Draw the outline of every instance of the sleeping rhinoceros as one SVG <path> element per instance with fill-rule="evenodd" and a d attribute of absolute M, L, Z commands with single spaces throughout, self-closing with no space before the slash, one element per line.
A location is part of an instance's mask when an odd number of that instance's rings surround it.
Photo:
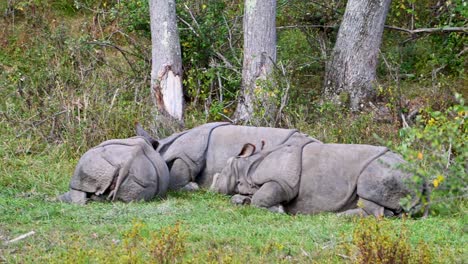
<path fill-rule="evenodd" d="M 399 203 L 400 199 L 411 193 L 404 182 L 410 175 L 402 171 L 399 167 L 404 161 L 400 156 L 383 147 L 367 145 L 347 144 L 317 144 L 312 142 L 301 145 L 295 145 L 285 144 L 269 148 L 256 153 L 254 144 L 246 144 L 238 156 L 230 158 L 221 173 L 214 176 L 211 189 L 224 194 L 233 195 L 232 202 L 240 204 L 251 203 L 256 206 L 268 208 L 273 211 L 292 213 L 312 214 L 322 212 L 341 212 L 347 215 L 366 215 L 383 216 L 398 215 L 403 211 Z"/>
<path fill-rule="evenodd" d="M 229 123 L 218 122 L 205 124 L 183 132 L 174 134 L 164 139 L 159 140 L 159 146 L 157 150 L 166 162 L 170 171 L 170 182 L 169 189 L 198 189 L 199 185 L 203 187 L 209 187 L 211 183 L 214 174 L 221 171 L 229 157 L 235 156 L 246 142 L 252 142 L 259 145 L 262 141 L 268 141 L 270 145 L 274 146 L 286 143 L 291 144 L 303 144 L 310 141 L 319 143 L 321 142 L 297 131 L 292 129 L 271 128 L 267 127 L 254 127 L 233 125 Z M 149 140 L 155 140 L 141 126 L 137 124 L 136 132 L 138 136 L 143 136 Z"/>
<path fill-rule="evenodd" d="M 80 158 L 70 183 L 70 191 L 60 196 L 59 200 L 72 203 L 84 204 L 88 200 L 120 200 L 126 202 L 142 200 L 149 200 L 157 196 L 161 197 L 165 195 L 169 184 L 169 172 L 166 164 L 159 154 L 155 149 L 158 145 L 158 141 L 145 139 L 144 137 L 134 137 L 126 139 L 120 139 L 108 140 L 89 150 Z"/>

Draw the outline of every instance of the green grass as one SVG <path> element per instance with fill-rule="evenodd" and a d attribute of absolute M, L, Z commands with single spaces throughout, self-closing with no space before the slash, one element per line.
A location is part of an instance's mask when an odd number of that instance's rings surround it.
<path fill-rule="evenodd" d="M 356 224 L 357 219 L 340 218 L 332 214 L 290 216 L 270 213 L 264 210 L 250 207 L 238 207 L 230 205 L 227 198 L 207 192 L 197 193 L 170 193 L 167 199 L 148 203 L 108 203 L 104 204 L 94 203 L 84 206 L 71 205 L 48 201 L 48 198 L 37 194 L 26 197 L 19 195 L 1 195 L 0 220 L 0 228 L 3 239 L 10 239 L 33 230 L 37 233 L 19 242 L 2 247 L 3 258 L 8 262 L 17 263 L 47 262 L 63 258 L 78 248 L 93 256 L 91 251 L 112 254 L 112 248 L 122 242 L 124 235 L 129 231 L 136 220 L 145 224 L 146 230 L 156 232 L 162 228 L 180 223 L 186 249 L 183 260 L 204 259 L 211 253 L 230 255 L 233 261 L 268 262 L 275 262 L 287 257 L 297 262 L 308 262 L 312 260 L 320 262 L 342 262 L 346 252 L 341 245 L 351 242 L 353 229 Z M 465 253 L 466 237 L 464 233 L 466 226 L 466 217 L 450 218 L 433 217 L 423 220 L 389 220 L 396 233 L 404 223 L 409 231 L 411 244 L 415 245 L 421 240 L 427 243 L 437 257 L 454 261 L 461 260 Z"/>
<path fill-rule="evenodd" d="M 55 199 L 56 195 L 65 191 L 76 160 L 63 159 L 66 148 L 57 147 L 43 154 L 18 156 L 0 166 L 1 175 L 0 210 L 0 243 L 34 230 L 34 235 L 15 243 L 0 246 L 0 259 L 9 263 L 89 262 L 93 263 L 128 262 L 138 263 L 147 260 L 152 235 L 157 235 L 179 223 L 183 250 L 179 262 L 266 263 L 289 262 L 308 263 L 312 262 L 323 263 L 352 262 L 353 258 L 349 250 L 352 246 L 353 233 L 360 220 L 351 218 L 340 218 L 333 214 L 305 215 L 292 216 L 272 213 L 258 208 L 230 205 L 228 197 L 204 191 L 193 193 L 171 192 L 166 199 L 143 203 L 92 203 L 82 206 L 59 203 Z M 460 262 L 466 258 L 465 246 L 467 242 L 466 231 L 467 217 L 463 214 L 455 217 L 431 217 L 427 219 L 411 220 L 396 219 L 384 220 L 391 232 L 398 233 L 402 225 L 406 227 L 410 244 L 416 246 L 421 240 L 429 246 L 435 262 L 446 263 Z M 128 243 L 130 231 L 136 227 L 139 234 L 135 240 L 139 241 L 134 255 L 129 254 Z"/>
<path fill-rule="evenodd" d="M 131 69 L 120 53 L 110 48 L 105 49 L 87 45 L 87 41 L 94 40 L 95 33 L 83 26 L 93 23 L 95 16 L 84 10 L 78 12 L 65 1 L 54 1 L 41 7 L 46 11 L 51 5 L 56 11 L 38 12 L 33 17 L 26 8 L 16 19 L 14 24 L 8 19 L 0 20 L 0 25 L 8 29 L 0 33 L 9 42 L 0 47 L 0 96 L 5 99 L 0 101 L 0 263 L 137 263 L 152 262 L 160 256 L 168 257 L 166 262 L 207 263 L 272 263 L 285 262 L 308 263 L 356 263 L 356 235 L 371 224 L 360 219 L 340 218 L 333 214 L 288 216 L 246 206 L 240 207 L 231 205 L 227 197 L 204 191 L 193 193 L 171 192 L 166 199 L 143 203 L 93 203 L 83 206 L 58 203 L 55 197 L 66 190 L 79 156 L 92 146 L 106 139 L 131 136 L 135 118 L 145 123 L 152 121 L 148 79 L 143 77 L 148 74 L 149 65 L 139 57 L 129 56 L 135 69 Z M 291 125 L 325 142 L 381 144 L 383 140 L 398 144 L 397 123 L 382 124 L 374 122 L 371 115 L 365 114 L 356 117 L 333 107 L 310 102 L 313 84 L 319 85 L 321 72 L 302 81 L 313 82 L 295 91 L 306 96 L 291 99 L 292 108 L 287 110 Z M 460 203 L 458 214 L 447 216 L 432 216 L 427 219 L 389 219 L 376 222 L 383 237 L 404 238 L 416 251 L 421 242 L 429 248 L 432 263 L 461 263 L 468 258 L 466 250 L 468 221 L 466 214 L 467 205 L 466 201 Z M 202 112 L 202 105 L 192 106 L 186 117 L 186 126 L 194 126 L 209 119 Z M 130 45 L 127 39 L 115 38 L 112 43 L 138 54 L 140 47 Z M 448 77 L 444 87 L 462 87 L 463 78 Z M 37 233 L 18 242 L 5 245 L 4 242 L 31 231 Z M 407 90 L 417 95 L 426 93 L 423 87 L 415 87 L 415 83 L 409 82 Z M 114 31 L 114 24 L 103 21 L 103 36 Z M 142 45 L 149 45 L 149 40 L 127 32 Z M 105 52 L 105 61 L 98 58 L 97 51 Z M 7 1 L 0 1 L 0 10 L 5 10 Z M 79 102 L 88 102 L 88 106 L 80 106 Z M 68 110 L 67 114 L 60 114 L 64 109 Z M 401 231 L 406 229 L 406 238 Z M 432 94 L 431 98 L 441 98 Z"/>

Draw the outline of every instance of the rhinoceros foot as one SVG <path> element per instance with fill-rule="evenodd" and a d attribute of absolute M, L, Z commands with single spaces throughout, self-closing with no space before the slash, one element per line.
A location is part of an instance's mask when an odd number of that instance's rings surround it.
<path fill-rule="evenodd" d="M 81 191 L 73 190 L 71 190 L 59 196 L 58 195 L 57 199 L 62 202 L 69 203 L 73 203 L 85 205 L 84 204 L 87 202 L 86 193 Z"/>
<path fill-rule="evenodd" d="M 285 209 L 284 209 L 283 205 L 279 204 L 281 205 L 272 206 L 267 209 L 270 211 L 276 213 L 286 213 Z"/>
<path fill-rule="evenodd" d="M 239 194 L 237 194 L 233 196 L 232 195 L 231 202 L 232 203 L 236 205 L 243 205 L 250 204 L 251 202 L 251 198 L 248 196 L 243 195 Z"/>
<path fill-rule="evenodd" d="M 189 183 L 185 185 L 185 186 L 180 189 L 180 190 L 185 191 L 196 191 L 200 189 L 199 185 L 197 183 L 193 182 L 189 182 Z"/>

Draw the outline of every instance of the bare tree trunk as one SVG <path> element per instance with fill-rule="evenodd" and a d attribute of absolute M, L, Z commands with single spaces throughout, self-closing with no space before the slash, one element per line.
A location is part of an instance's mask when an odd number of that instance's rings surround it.
<path fill-rule="evenodd" d="M 246 123 L 252 120 L 254 112 L 254 105 L 260 100 L 264 102 L 267 98 L 257 95 L 262 94 L 255 90 L 261 88 L 258 81 L 269 81 L 269 77 L 272 72 L 276 58 L 276 0 L 245 0 L 245 5 L 243 22 L 244 38 L 244 50 L 241 93 L 235 115 L 235 120 Z"/>
<path fill-rule="evenodd" d="M 182 82 L 182 65 L 180 44 L 176 16 L 175 0 L 149 0 L 150 8 L 151 37 L 152 39 L 152 60 L 151 83 L 151 92 L 159 111 L 164 114 L 167 114 L 177 120 L 182 122 L 184 104 Z"/>
<path fill-rule="evenodd" d="M 375 94 L 373 87 L 375 83 L 378 54 L 381 42 L 385 21 L 391 0 L 349 0 L 346 9 L 338 34 L 336 43 L 330 60 L 327 66 L 323 92 L 324 97 L 331 100 L 335 103 L 349 105 L 352 110 L 358 110 L 360 106 Z"/>

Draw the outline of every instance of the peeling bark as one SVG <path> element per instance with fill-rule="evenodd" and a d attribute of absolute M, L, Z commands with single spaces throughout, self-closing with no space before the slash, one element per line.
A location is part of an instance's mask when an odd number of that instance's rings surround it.
<path fill-rule="evenodd" d="M 184 103 L 182 81 L 182 66 L 181 53 L 175 6 L 175 0 L 150 0 L 150 19 L 151 27 L 152 51 L 151 92 L 159 112 L 170 116 L 179 121 L 183 121 L 183 115 Z"/>

